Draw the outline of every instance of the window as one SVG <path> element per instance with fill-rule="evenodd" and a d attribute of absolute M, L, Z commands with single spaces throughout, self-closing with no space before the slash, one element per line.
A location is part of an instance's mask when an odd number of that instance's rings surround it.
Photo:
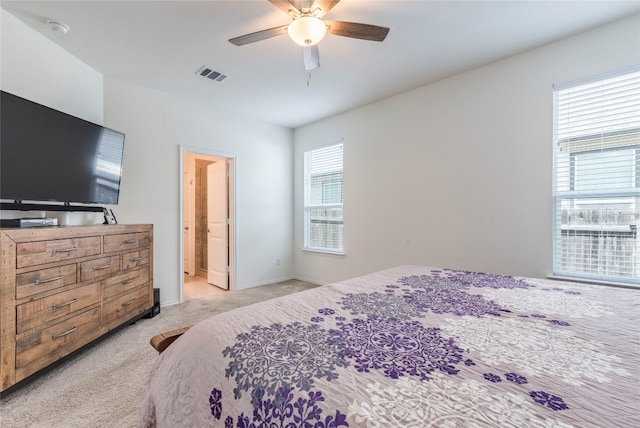
<path fill-rule="evenodd" d="M 337 253 L 343 253 L 343 145 L 340 144 L 305 152 L 304 167 L 304 250 Z"/>
<path fill-rule="evenodd" d="M 554 87 L 554 266 L 554 275 L 597 280 L 640 284 L 640 243 L 637 227 L 640 217 L 640 66 L 616 73 Z"/>

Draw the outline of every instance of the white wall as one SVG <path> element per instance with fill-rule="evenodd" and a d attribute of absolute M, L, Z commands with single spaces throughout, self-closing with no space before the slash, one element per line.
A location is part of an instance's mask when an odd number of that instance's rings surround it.
<path fill-rule="evenodd" d="M 224 105 L 199 106 L 146 88 L 104 77 L 0 8 L 1 29 L 0 88 L 97 123 L 124 131 L 127 135 L 121 201 L 114 210 L 122 223 L 154 223 L 155 286 L 161 288 L 163 304 L 179 301 L 180 262 L 180 146 L 236 156 L 237 258 L 237 287 L 245 288 L 295 276 L 319 282 L 330 282 L 398 264 L 412 263 L 531 276 L 546 276 L 551 270 L 551 150 L 552 84 L 595 74 L 640 61 L 640 17 L 635 17 L 483 67 L 296 130 L 294 134 L 288 129 L 224 114 Z M 345 142 L 345 257 L 335 257 L 302 252 L 302 161 L 305 148 L 341 140 Z"/>
<path fill-rule="evenodd" d="M 103 75 L 81 61 L 4 10 L 0 8 L 0 86 L 2 90 L 95 123 L 103 124 Z M 1 211 L 0 218 L 39 217 L 57 217 L 59 224 L 100 223 L 104 220 L 100 213 L 31 212 L 12 211 Z"/>
<path fill-rule="evenodd" d="M 185 146 L 193 151 L 235 156 L 236 183 L 236 287 L 240 289 L 291 278 L 293 274 L 292 235 L 292 131 L 286 128 L 225 114 L 223 108 L 196 104 L 136 85 L 105 77 L 105 122 L 126 134 L 121 197 L 118 207 L 114 209 L 119 221 L 126 223 L 154 223 L 154 286 L 161 289 L 162 304 L 178 302 L 181 271 L 180 240 L 182 233 L 180 187 L 180 147 Z M 275 258 L 281 258 L 281 265 L 276 265 Z"/>
<path fill-rule="evenodd" d="M 85 119 L 125 132 L 126 136 L 122 184 L 119 205 L 113 208 L 120 223 L 154 223 L 154 286 L 161 289 L 162 305 L 179 301 L 181 250 L 179 245 L 182 229 L 179 219 L 180 208 L 180 145 L 208 152 L 231 154 L 236 157 L 236 184 L 237 234 L 236 287 L 240 289 L 291 278 L 293 274 L 292 233 L 292 130 L 224 114 L 224 104 L 207 106 L 197 105 L 131 84 L 107 78 L 0 8 L 1 29 L 0 80 L 1 89 Z M 275 258 L 280 258 L 282 264 L 276 265 Z"/>
<path fill-rule="evenodd" d="M 640 15 L 494 63 L 487 66 L 294 130 L 294 256 L 296 277 L 319 282 L 331 282 L 400 264 L 415 264 L 536 277 L 545 277 L 552 269 L 551 219 L 552 209 L 552 85 L 640 62 Z M 303 251 L 303 151 L 320 144 L 336 142 L 344 137 L 344 237 L 345 257 L 325 256 Z"/>
<path fill-rule="evenodd" d="M 3 9 L 0 10 L 0 88 L 5 91 L 95 123 L 103 124 L 103 76 L 99 73 L 39 33 L 33 30 Z"/>

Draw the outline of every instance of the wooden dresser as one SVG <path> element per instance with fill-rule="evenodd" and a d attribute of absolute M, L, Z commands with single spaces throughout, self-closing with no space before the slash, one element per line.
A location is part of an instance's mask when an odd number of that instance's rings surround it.
<path fill-rule="evenodd" d="M 153 225 L 122 225 L 0 229 L 0 249 L 2 258 L 0 268 L 0 393 L 110 331 L 149 313 L 153 305 Z"/>

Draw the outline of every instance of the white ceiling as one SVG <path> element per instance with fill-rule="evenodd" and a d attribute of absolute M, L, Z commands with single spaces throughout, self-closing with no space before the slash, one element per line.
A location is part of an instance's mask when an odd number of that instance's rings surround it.
<path fill-rule="evenodd" d="M 265 0 L 203 1 L 1 1 L 0 6 L 103 74 L 276 124 L 294 128 L 497 60 L 640 12 L 640 1 L 495 1 L 343 0 L 326 15 L 325 19 L 359 22 L 390 27 L 388 38 L 381 43 L 328 35 L 319 45 L 321 67 L 312 73 L 309 87 L 300 48 L 285 35 L 239 47 L 232 45 L 227 39 L 255 31 L 287 24 L 291 18 Z M 213 82 L 195 74 L 204 64 L 231 77 L 222 83 Z M 55 19 L 70 25 L 71 31 L 65 36 L 51 31 L 46 24 L 46 19 Z"/>

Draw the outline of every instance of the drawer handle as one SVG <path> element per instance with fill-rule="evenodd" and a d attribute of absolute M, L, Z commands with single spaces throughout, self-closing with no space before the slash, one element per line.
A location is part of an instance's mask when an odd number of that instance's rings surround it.
<path fill-rule="evenodd" d="M 67 302 L 60 304 L 56 304 L 52 305 L 52 309 L 55 310 L 59 309 L 63 307 L 68 306 L 74 303 L 78 302 L 78 298 L 73 298 L 73 299 Z"/>
<path fill-rule="evenodd" d="M 137 257 L 135 258 L 130 258 L 130 262 L 137 262 L 143 260 L 143 258 L 141 257 Z"/>
<path fill-rule="evenodd" d="M 93 267 L 93 269 L 91 270 L 95 271 L 107 269 L 111 267 L 112 266 L 111 264 L 107 264 L 107 265 L 97 267 Z"/>
<path fill-rule="evenodd" d="M 74 247 L 67 249 L 53 249 L 53 254 L 60 253 L 68 253 L 76 251 L 78 251 L 78 248 Z"/>
<path fill-rule="evenodd" d="M 134 303 L 137 299 L 135 298 L 131 300 L 122 304 L 122 307 L 125 307 L 129 306 Z"/>
<path fill-rule="evenodd" d="M 121 285 L 124 285 L 129 284 L 133 282 L 138 278 L 136 277 L 137 278 L 132 278 L 125 280 L 124 279 L 121 283 Z"/>
<path fill-rule="evenodd" d="M 35 284 L 36 285 L 38 285 L 46 283 L 53 282 L 58 280 L 63 279 L 63 276 L 59 276 L 55 277 L 47 279 L 36 279 Z"/>
<path fill-rule="evenodd" d="M 76 331 L 78 327 L 76 325 L 69 330 L 65 332 L 60 334 L 56 334 L 52 335 L 52 339 L 55 340 L 58 338 L 60 338 L 72 333 L 72 332 Z"/>
<path fill-rule="evenodd" d="M 122 244 L 130 244 L 135 243 L 138 241 L 135 239 L 130 239 L 126 240 L 124 240 L 123 239 Z"/>

